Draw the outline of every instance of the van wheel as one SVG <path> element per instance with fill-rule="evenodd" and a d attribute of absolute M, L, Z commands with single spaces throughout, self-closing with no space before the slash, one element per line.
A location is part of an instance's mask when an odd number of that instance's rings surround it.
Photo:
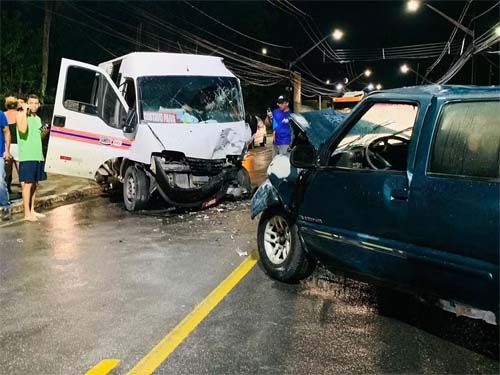
<path fill-rule="evenodd" d="M 134 165 L 132 165 L 127 168 L 123 183 L 123 198 L 125 206 L 128 211 L 135 211 L 143 209 L 146 207 L 149 200 L 149 188 L 150 182 L 144 171 L 138 168 Z"/>
<path fill-rule="evenodd" d="M 264 212 L 259 222 L 258 231 L 258 249 L 261 262 L 265 272 L 272 278 L 280 281 L 289 283 L 296 282 L 307 277 L 313 272 L 317 262 L 309 255 L 304 250 L 300 241 L 296 224 L 291 219 L 288 215 L 281 210 L 272 209 Z"/>

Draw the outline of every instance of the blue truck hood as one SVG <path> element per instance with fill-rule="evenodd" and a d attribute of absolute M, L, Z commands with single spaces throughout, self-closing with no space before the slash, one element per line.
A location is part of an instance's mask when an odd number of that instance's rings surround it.
<path fill-rule="evenodd" d="M 347 114 L 342 113 L 332 110 L 321 110 L 319 111 L 309 112 L 298 114 L 292 114 L 291 117 L 293 122 L 306 136 L 313 147 L 317 150 L 339 129 L 347 116 Z"/>

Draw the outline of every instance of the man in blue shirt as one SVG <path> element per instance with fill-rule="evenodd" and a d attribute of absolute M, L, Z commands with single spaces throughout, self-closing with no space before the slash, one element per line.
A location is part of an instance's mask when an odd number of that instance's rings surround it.
<path fill-rule="evenodd" d="M 5 179 L 5 161 L 11 158 L 9 151 L 10 149 L 11 137 L 7 119 L 4 113 L 0 110 L 0 214 L 2 220 L 8 220 L 10 217 L 10 207 L 8 191 Z"/>
<path fill-rule="evenodd" d="M 272 113 L 268 113 L 269 121 L 272 121 L 273 131 L 273 152 L 272 157 L 273 157 L 279 154 L 288 155 L 290 145 L 292 141 L 292 131 L 289 122 L 289 117 L 293 113 L 289 108 L 289 103 L 288 99 L 284 94 L 278 97 L 277 103 L 278 107 Z"/>

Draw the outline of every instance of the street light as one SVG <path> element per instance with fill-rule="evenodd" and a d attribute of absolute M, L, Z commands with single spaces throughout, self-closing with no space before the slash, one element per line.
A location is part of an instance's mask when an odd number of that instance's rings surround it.
<path fill-rule="evenodd" d="M 331 84 L 329 83 L 331 83 L 329 79 L 327 81 L 326 79 L 326 84 L 329 85 Z"/>
<path fill-rule="evenodd" d="M 336 90 L 340 92 L 341 91 L 343 90 L 344 86 L 340 83 L 339 82 L 336 86 Z"/>
<path fill-rule="evenodd" d="M 407 64 L 404 64 L 400 66 L 400 71 L 404 74 L 408 74 L 406 73 L 411 72 L 413 73 L 418 77 L 422 79 L 422 81 L 430 84 L 434 84 L 435 83 L 427 79 L 414 70 Z"/>
<path fill-rule="evenodd" d="M 424 5 L 452 23 L 458 28 L 459 28 L 466 33 L 474 38 L 474 32 L 460 23 L 454 19 L 450 17 L 438 9 L 434 7 L 426 2 L 424 2 Z M 410 0 L 406 2 L 407 9 L 408 11 L 414 13 L 418 10 L 421 4 L 421 1 L 417 0 Z"/>
<path fill-rule="evenodd" d="M 261 49 L 261 51 L 263 55 L 267 55 L 268 52 L 267 47 L 266 49 L 265 47 Z"/>
<path fill-rule="evenodd" d="M 380 83 L 376 85 L 376 89 L 379 90 L 381 90 L 383 87 Z"/>
<path fill-rule="evenodd" d="M 339 41 L 337 40 L 341 40 L 343 37 L 344 33 L 343 31 L 339 29 L 335 29 L 333 33 L 332 34 L 333 39 Z"/>
<path fill-rule="evenodd" d="M 411 0 L 407 2 L 407 10 L 410 12 L 416 12 L 419 8 L 421 4 L 420 1 L 416 0 Z"/>
<path fill-rule="evenodd" d="M 364 75 L 366 77 L 370 77 L 372 74 L 373 73 L 371 69 L 367 68 L 363 71 L 363 72 L 359 74 L 351 80 L 349 81 L 346 77 L 346 88 L 349 84 L 350 85 L 357 80 L 362 76 Z"/>
<path fill-rule="evenodd" d="M 500 36 L 500 26 L 498 26 L 495 28 L 495 32 L 496 36 Z"/>
<path fill-rule="evenodd" d="M 367 88 L 370 92 L 371 91 L 374 89 L 374 86 L 371 82 L 370 84 L 368 84 Z"/>
<path fill-rule="evenodd" d="M 321 39 L 315 44 L 296 59 L 289 64 L 289 69 L 299 61 L 302 59 L 319 45 L 324 42 L 327 38 L 331 36 L 333 39 L 337 41 L 342 39 L 344 35 L 343 31 L 339 29 L 335 29 L 332 34 L 328 34 L 323 38 Z"/>

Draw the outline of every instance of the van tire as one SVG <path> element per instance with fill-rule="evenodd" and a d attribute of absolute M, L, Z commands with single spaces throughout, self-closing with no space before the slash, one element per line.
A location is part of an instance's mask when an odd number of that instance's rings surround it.
<path fill-rule="evenodd" d="M 134 165 L 130 165 L 126 170 L 123 182 L 123 199 L 125 207 L 129 211 L 137 211 L 146 208 L 150 197 L 149 191 L 150 183 L 149 179 L 143 170 Z"/>
<path fill-rule="evenodd" d="M 271 278 L 288 283 L 294 283 L 303 279 L 310 275 L 315 269 L 317 262 L 314 258 L 305 252 L 299 237 L 297 225 L 285 211 L 281 209 L 268 209 L 263 213 L 259 222 L 257 235 L 259 256 L 261 264 L 264 270 Z M 288 254 L 281 263 L 277 264 L 276 260 L 271 259 L 266 249 L 265 236 L 266 229 L 270 229 L 269 225 L 273 223 L 276 219 L 281 221 L 281 227 L 286 223 L 289 233 L 289 249 Z"/>

